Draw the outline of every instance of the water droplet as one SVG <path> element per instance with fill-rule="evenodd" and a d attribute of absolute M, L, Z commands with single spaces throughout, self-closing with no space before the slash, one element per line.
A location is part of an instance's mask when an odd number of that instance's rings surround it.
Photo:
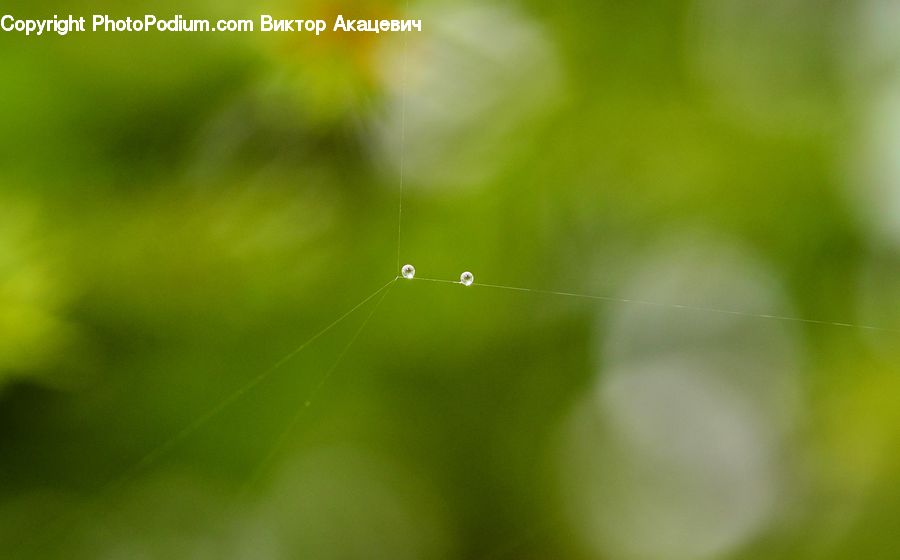
<path fill-rule="evenodd" d="M 466 271 L 461 274 L 460 279 L 460 283 L 465 286 L 471 286 L 474 281 L 474 275 L 470 272 Z"/>
<path fill-rule="evenodd" d="M 411 264 L 407 264 L 402 267 L 401 272 L 402 277 L 406 279 L 413 279 L 415 275 L 415 268 Z"/>

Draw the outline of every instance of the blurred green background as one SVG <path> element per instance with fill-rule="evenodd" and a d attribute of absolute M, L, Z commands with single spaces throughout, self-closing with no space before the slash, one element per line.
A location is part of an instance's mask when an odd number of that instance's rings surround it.
<path fill-rule="evenodd" d="M 3 558 L 555 558 L 614 559 L 897 558 L 900 503 L 900 10 L 893 0 L 828 1 L 654 0 L 639 1 L 355 2 L 282 1 L 19 2 L 1 8 L 19 18 L 100 13 L 198 18 L 411 17 L 424 20 L 419 35 L 79 33 L 65 37 L 0 34 L 0 552 Z M 400 167 L 405 175 L 399 256 L 423 277 L 450 280 L 471 269 L 477 282 L 877 327 L 866 329 L 399 279 L 275 369 L 269 368 L 396 276 Z"/>

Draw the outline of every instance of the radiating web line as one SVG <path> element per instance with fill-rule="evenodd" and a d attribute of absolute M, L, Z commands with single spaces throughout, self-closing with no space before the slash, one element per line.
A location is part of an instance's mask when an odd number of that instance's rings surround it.
<path fill-rule="evenodd" d="M 241 386 L 211 409 L 173 436 L 152 450 L 140 460 L 124 475 L 122 480 L 119 484 L 126 482 L 133 476 L 150 465 L 174 446 L 192 434 L 235 402 L 242 396 L 257 386 L 272 374 L 318 339 L 395 282 L 397 278 L 394 278 L 347 311 L 282 358 L 269 368 Z"/>
<path fill-rule="evenodd" d="M 216 405 L 177 433 L 158 445 L 133 464 L 122 474 L 101 487 L 84 505 L 80 512 L 97 506 L 162 457 L 179 443 L 183 441 L 258 385 L 289 361 L 360 308 L 394 284 L 399 277 L 395 277 L 369 295 L 309 338 L 266 370 L 253 378 L 226 397 Z M 74 520 L 72 525 L 62 529 L 63 533 L 61 547 L 71 538 L 75 529 Z M 47 527 L 63 521 L 68 515 L 62 514 L 42 524 Z M 18 552 L 27 546 L 28 542 L 24 540 L 12 548 L 12 552 Z M 50 539 L 44 539 L 43 546 L 53 546 Z M 349 344 L 342 354 L 349 350 Z"/>
<path fill-rule="evenodd" d="M 476 282 L 471 286 L 522 292 L 560 296 L 616 303 L 631 304 L 664 308 L 706 312 L 753 318 L 803 323 L 808 324 L 890 333 L 900 333 L 900 330 L 896 329 L 843 322 L 820 320 L 780 315 L 756 313 L 713 307 L 660 302 L 616 297 L 595 295 L 549 290 L 490 284 Z M 450 284 L 463 285 L 458 281 L 417 277 L 412 280 Z"/>
<path fill-rule="evenodd" d="M 92 501 L 96 502 L 113 493 L 156 462 L 174 447 L 189 437 L 247 393 L 252 390 L 285 364 L 364 305 L 380 294 L 383 294 L 368 316 L 343 349 L 335 362 L 313 389 L 300 411 L 309 406 L 314 397 L 334 372 L 381 304 L 390 288 L 400 277 L 395 277 L 348 310 L 267 369 L 244 384 L 181 430 L 155 447 L 126 470 L 123 474 L 100 489 Z M 401 123 L 397 242 L 397 266 L 399 270 L 401 251 L 402 215 L 403 194 L 405 182 L 405 170 L 407 83 L 407 61 L 408 39 L 404 37 L 402 61 L 401 90 Z M 287 434 L 300 417 L 299 413 L 284 432 Z M 406 1 L 406 10 L 409 11 L 409 0 Z M 268 455 L 264 462 L 269 460 Z"/>
<path fill-rule="evenodd" d="M 337 367 L 341 362 L 349 349 L 353 345 L 382 303 L 386 297 L 394 283 L 400 278 L 396 276 L 388 285 L 387 289 L 378 300 L 372 310 L 353 336 L 341 353 L 337 360 L 334 364 L 319 381 L 312 391 L 307 399 L 304 403 L 304 407 L 309 407 L 313 399 L 318 393 L 333 374 Z"/>
<path fill-rule="evenodd" d="M 401 127 L 400 150 L 399 187 L 398 219 L 397 234 L 397 256 L 396 271 L 401 267 L 401 238 L 403 199 L 403 195 L 405 176 L 406 129 L 407 80 L 407 63 L 408 39 L 404 33 L 404 39 L 402 51 L 401 97 Z M 406 11 L 408 14 L 409 8 L 409 0 L 406 1 Z"/>
<path fill-rule="evenodd" d="M 383 302 L 398 277 L 391 282 L 387 290 L 383 292 L 365 319 L 357 329 L 351 338 L 338 355 L 334 362 L 309 393 L 302 406 L 298 406 L 295 414 L 278 437 L 269 452 L 255 469 L 239 494 L 243 497 L 257 482 L 274 460 L 278 453 L 286 444 L 288 436 L 292 433 L 302 417 L 304 412 L 309 408 L 314 398 L 331 377 L 342 362 L 347 353 L 365 329 Z"/>

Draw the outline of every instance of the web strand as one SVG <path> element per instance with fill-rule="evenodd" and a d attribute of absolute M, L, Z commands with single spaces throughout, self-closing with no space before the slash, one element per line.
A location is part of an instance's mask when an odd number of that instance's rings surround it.
<path fill-rule="evenodd" d="M 402 51 L 401 97 L 401 126 L 400 149 L 399 178 L 399 192 L 398 215 L 397 238 L 397 257 L 396 270 L 400 268 L 401 264 L 401 240 L 403 196 L 405 177 L 406 128 L 407 81 L 407 63 L 408 39 L 404 34 L 404 39 Z M 407 14 L 409 9 L 409 2 L 407 0 L 406 5 Z"/>
<path fill-rule="evenodd" d="M 300 405 L 291 420 L 280 434 L 270 450 L 254 471 L 240 493 L 243 497 L 257 483 L 262 475 L 286 443 L 288 437 L 294 430 L 305 412 L 310 406 L 314 398 L 331 377 L 342 362 L 348 352 L 365 329 L 381 305 L 393 285 L 393 281 L 377 301 L 367 316 L 341 351 L 334 362 L 310 392 L 302 407 Z"/>
<path fill-rule="evenodd" d="M 159 444 L 131 466 L 121 475 L 102 486 L 87 502 L 81 512 L 97 506 L 157 461 L 178 444 L 194 433 L 262 382 L 289 361 L 364 305 L 383 292 L 395 283 L 399 277 L 394 277 L 389 281 L 305 341 L 266 370 L 253 378 L 226 397 L 213 407 L 170 438 Z M 71 538 L 74 526 L 64 527 L 61 546 Z M 44 525 L 50 525 L 60 522 L 66 515 L 56 516 Z M 13 548 L 18 551 L 27 546 L 27 542 L 23 541 Z M 342 352 L 340 358 L 346 353 L 352 343 L 352 339 Z M 42 546 L 52 546 L 50 539 L 45 539 Z M 371 318 L 371 314 L 363 324 L 364 326 Z M 355 340 L 361 330 L 352 338 Z"/>
<path fill-rule="evenodd" d="M 744 317 L 810 324 L 815 325 L 846 328 L 887 333 L 900 333 L 900 330 L 888 328 L 842 322 L 811 319 L 781 315 L 756 313 L 712 307 L 649 301 L 645 300 L 624 298 L 529 288 L 481 283 L 476 282 L 471 286 L 511 291 L 549 295 L 615 303 L 628 304 L 713 313 Z M 463 285 L 458 281 L 416 277 L 414 280 L 449 284 Z"/>
<path fill-rule="evenodd" d="M 117 481 L 110 484 L 101 494 L 107 494 L 124 484 L 134 476 L 151 465 L 173 447 L 191 435 L 235 402 L 262 382 L 289 361 L 360 308 L 392 285 L 398 278 L 394 278 L 337 318 L 267 369 L 237 389 L 204 414 L 197 418 L 190 424 L 164 442 L 158 445 L 133 465 Z"/>

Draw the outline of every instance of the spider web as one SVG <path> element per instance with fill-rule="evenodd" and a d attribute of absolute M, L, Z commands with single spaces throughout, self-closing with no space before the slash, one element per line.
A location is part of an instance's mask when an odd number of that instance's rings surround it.
<path fill-rule="evenodd" d="M 322 328 L 269 368 L 248 381 L 177 433 L 151 450 L 118 478 L 100 491 L 94 503 L 103 501 L 139 476 L 147 472 L 176 447 L 252 392 L 273 375 L 299 356 L 321 338 L 359 312 L 366 311 L 360 324 L 348 334 L 334 360 L 321 370 L 313 386 L 307 390 L 305 397 L 296 399 L 296 411 L 252 470 L 241 492 L 246 492 L 259 482 L 260 477 L 272 464 L 309 407 L 314 405 L 316 396 L 336 373 L 346 356 L 353 348 L 396 285 L 408 281 L 398 276 L 394 276 Z M 450 289 L 479 291 L 497 290 L 515 293 L 530 297 L 547 296 L 578 300 L 587 303 L 600 303 L 642 306 L 675 310 L 737 316 L 768 321 L 800 323 L 814 326 L 895 333 L 899 330 L 863 324 L 769 313 L 757 313 L 713 306 L 691 305 L 678 302 L 654 301 L 505 284 L 489 283 L 480 280 L 478 271 L 474 269 L 475 283 L 467 288 L 454 279 L 417 276 L 411 282 L 437 284 Z M 403 53 L 399 178 L 399 190 L 397 215 L 396 272 L 403 264 L 404 198 L 407 136 L 406 123 L 408 42 L 404 36 Z"/>

